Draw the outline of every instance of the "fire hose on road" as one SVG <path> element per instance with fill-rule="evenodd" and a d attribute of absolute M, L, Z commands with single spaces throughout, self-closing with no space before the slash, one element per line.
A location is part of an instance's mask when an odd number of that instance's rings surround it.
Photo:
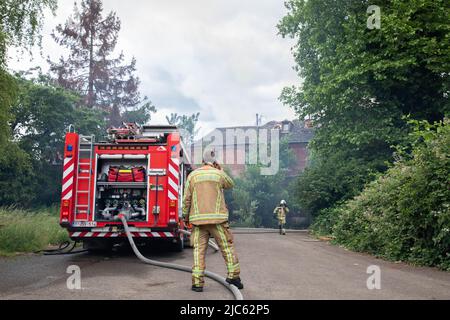
<path fill-rule="evenodd" d="M 172 263 L 168 263 L 149 259 L 143 256 L 138 249 L 134 241 L 131 233 L 128 226 L 125 216 L 119 215 L 120 218 L 125 229 L 126 234 L 133 251 L 138 258 L 144 263 L 160 267 L 172 269 L 191 273 L 192 271 L 190 267 L 185 266 Z M 226 287 L 234 296 L 236 300 L 243 300 L 243 296 L 237 287 L 226 282 L 225 278 L 218 275 L 209 271 L 205 271 L 205 276 L 214 280 Z M 217 246 L 218 245 L 214 244 L 215 248 L 218 250 Z"/>

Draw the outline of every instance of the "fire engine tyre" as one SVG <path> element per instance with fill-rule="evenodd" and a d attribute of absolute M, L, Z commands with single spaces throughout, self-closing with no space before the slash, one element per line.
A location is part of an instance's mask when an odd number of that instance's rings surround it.
<path fill-rule="evenodd" d="M 192 247 L 190 245 L 190 239 L 187 234 L 184 234 L 183 237 L 184 244 L 184 248 L 188 248 Z"/>
<path fill-rule="evenodd" d="M 173 243 L 172 244 L 172 250 L 175 252 L 182 252 L 184 248 L 184 237 L 180 237 L 182 238 L 179 238 L 177 242 Z"/>

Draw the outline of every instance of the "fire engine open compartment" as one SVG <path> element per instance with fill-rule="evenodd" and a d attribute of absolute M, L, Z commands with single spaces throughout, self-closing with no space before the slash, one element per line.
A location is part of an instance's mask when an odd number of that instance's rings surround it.
<path fill-rule="evenodd" d="M 148 201 L 147 196 L 149 194 L 148 185 L 147 171 L 149 163 L 149 155 L 141 154 L 117 155 L 99 154 L 97 158 L 97 168 L 95 186 L 95 202 L 94 221 L 104 222 L 119 221 L 118 214 L 120 213 L 125 215 L 128 221 L 148 221 L 147 205 Z M 141 172 L 141 179 L 134 182 L 134 178 L 130 181 L 123 182 L 118 179 L 111 178 L 111 168 L 122 168 L 119 170 L 130 172 L 131 176 L 134 168 L 143 168 L 144 172 Z"/>

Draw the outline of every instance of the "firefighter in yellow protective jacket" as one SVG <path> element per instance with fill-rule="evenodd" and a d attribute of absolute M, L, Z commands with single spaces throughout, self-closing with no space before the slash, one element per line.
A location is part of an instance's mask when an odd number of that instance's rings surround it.
<path fill-rule="evenodd" d="M 280 205 L 275 208 L 273 214 L 274 212 L 274 214 L 278 220 L 279 230 L 280 234 L 285 235 L 286 233 L 284 226 L 286 223 L 286 215 L 289 211 L 289 209 L 285 200 L 281 200 Z"/>
<path fill-rule="evenodd" d="M 188 177 L 185 186 L 185 193 L 183 199 L 183 217 L 186 222 L 192 224 L 191 244 L 193 248 L 194 261 L 192 269 L 192 290 L 198 292 L 203 291 L 204 282 L 205 264 L 205 256 L 209 238 L 212 236 L 217 243 L 225 260 L 228 273 L 226 281 L 242 290 L 243 285 L 240 279 L 240 265 L 234 249 L 233 237 L 229 228 L 228 219 L 228 210 L 226 206 L 223 191 L 234 186 L 232 179 L 225 173 L 215 159 L 214 151 L 210 152 L 206 152 L 203 158 L 203 166 L 193 171 Z"/>

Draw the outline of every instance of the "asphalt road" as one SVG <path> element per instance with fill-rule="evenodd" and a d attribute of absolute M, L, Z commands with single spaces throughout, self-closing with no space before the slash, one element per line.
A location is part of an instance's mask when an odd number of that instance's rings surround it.
<path fill-rule="evenodd" d="M 350 252 L 322 241 L 317 241 L 305 233 L 291 233 L 284 236 L 271 233 L 261 234 L 234 234 L 242 271 L 241 276 L 245 286 L 243 291 L 244 299 L 450 299 L 450 272 L 444 272 L 431 268 L 414 267 L 401 263 L 386 262 L 368 255 Z M 12 258 L 0 258 L 0 299 L 232 299 L 232 295 L 224 287 L 210 279 L 206 279 L 206 286 L 203 294 L 190 291 L 190 274 L 151 266 L 142 263 L 126 247 L 108 256 L 83 253 L 74 255 L 58 256 L 24 255 Z M 187 249 L 182 253 L 159 251 L 147 251 L 145 255 L 154 259 L 186 265 L 191 265 L 192 249 Z M 209 250 L 207 257 L 207 269 L 225 276 L 225 268 L 221 254 Z M 69 290 L 66 284 L 69 274 L 65 272 L 69 265 L 78 265 L 81 271 L 81 289 Z M 381 289 L 368 290 L 366 282 L 369 276 L 366 272 L 370 265 L 378 265 L 381 272 Z"/>

